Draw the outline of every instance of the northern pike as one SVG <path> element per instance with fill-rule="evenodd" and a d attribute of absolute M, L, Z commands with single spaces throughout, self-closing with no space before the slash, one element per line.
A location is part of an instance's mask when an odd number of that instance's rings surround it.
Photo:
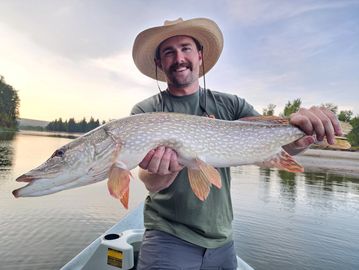
<path fill-rule="evenodd" d="M 132 176 L 130 170 L 136 167 L 143 159 L 150 150 L 160 146 L 170 147 L 177 152 L 179 163 L 188 168 L 188 176 L 191 188 L 196 196 L 202 201 L 206 199 L 212 185 L 221 189 L 221 178 L 215 167 L 226 167 L 250 164 L 255 164 L 275 167 L 293 172 L 303 172 L 303 167 L 299 164 L 287 153 L 283 150 L 282 146 L 297 140 L 305 135 L 300 129 L 289 124 L 287 120 L 277 118 L 251 117 L 235 121 L 220 120 L 204 117 L 174 113 L 147 113 L 130 116 L 107 123 L 89 132 L 56 150 L 48 160 L 38 167 L 17 178 L 19 182 L 29 182 L 26 186 L 13 191 L 14 197 L 23 197 L 40 196 L 101 181 L 108 178 L 108 188 L 111 195 L 121 201 L 124 206 L 128 208 L 129 188 L 129 183 Z"/>

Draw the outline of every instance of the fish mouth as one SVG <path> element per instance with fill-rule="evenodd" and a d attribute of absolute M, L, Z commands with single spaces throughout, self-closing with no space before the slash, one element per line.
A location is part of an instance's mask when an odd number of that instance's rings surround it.
<path fill-rule="evenodd" d="M 33 181 L 37 179 L 33 176 L 26 174 L 24 174 L 20 176 L 15 180 L 18 182 L 24 182 L 29 184 L 25 186 L 12 191 L 12 193 L 16 198 L 21 197 L 20 190 L 24 189 L 26 186 L 30 185 Z"/>
<path fill-rule="evenodd" d="M 13 190 L 12 193 L 15 198 L 18 198 L 19 196 L 19 191 L 21 188 L 15 190 Z"/>
<path fill-rule="evenodd" d="M 36 197 L 50 194 L 58 192 L 64 190 L 89 184 L 105 179 L 105 178 L 99 180 L 90 178 L 92 177 L 86 174 L 76 175 L 69 177 L 67 175 L 61 174 L 55 176 L 47 177 L 43 175 L 38 175 L 24 174 L 17 178 L 15 181 L 28 183 L 24 186 L 19 188 L 12 191 L 12 193 L 15 198 L 24 197 Z"/>
<path fill-rule="evenodd" d="M 30 175 L 24 174 L 20 176 L 15 180 L 18 182 L 31 182 L 36 179 L 35 177 Z"/>

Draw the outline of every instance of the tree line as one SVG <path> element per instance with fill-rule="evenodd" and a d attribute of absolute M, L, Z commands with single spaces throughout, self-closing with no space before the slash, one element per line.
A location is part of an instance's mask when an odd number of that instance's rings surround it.
<path fill-rule="evenodd" d="M 0 75 L 0 128 L 13 129 L 17 129 L 17 119 L 19 114 L 19 110 L 20 100 L 18 96 L 17 90 L 16 90 L 10 85 L 5 82 L 4 77 Z"/>
<path fill-rule="evenodd" d="M 0 75 L 0 128 L 11 129 L 17 129 L 17 120 L 19 113 L 20 100 L 17 91 L 10 85 L 5 82 L 4 77 Z M 60 118 L 53 121 L 48 124 L 45 130 L 52 131 L 77 132 L 87 132 L 101 125 L 100 121 L 91 117 L 89 121 L 84 118 L 77 123 L 74 118 L 64 121 Z M 347 137 L 352 146 L 359 146 L 359 115 L 354 117 L 352 110 L 343 110 L 338 112 L 338 108 L 335 104 L 329 103 L 320 105 L 329 109 L 338 116 L 339 120 L 350 123 L 353 128 Z M 299 98 L 292 101 L 288 101 L 284 108 L 283 112 L 279 114 L 279 116 L 286 117 L 300 109 L 301 105 L 301 99 Z M 275 104 L 270 104 L 265 108 L 263 110 L 263 115 L 274 115 L 276 106 Z M 105 124 L 104 120 L 101 124 Z"/>
<path fill-rule="evenodd" d="M 100 126 L 100 121 L 97 119 L 96 121 L 92 116 L 89 121 L 88 123 L 84 117 L 81 121 L 77 122 L 73 117 L 68 120 L 63 121 L 62 118 L 56 119 L 48 124 L 45 129 L 48 131 L 52 131 L 71 132 L 76 132 L 80 133 L 87 132 L 99 126 Z M 103 120 L 102 124 L 106 123 Z"/>
<path fill-rule="evenodd" d="M 352 110 L 343 110 L 338 112 L 338 108 L 335 104 L 331 103 L 325 103 L 320 105 L 332 111 L 337 116 L 340 121 L 346 122 L 351 124 L 353 128 L 347 136 L 348 141 L 350 142 L 352 146 L 359 146 L 359 115 L 354 117 Z M 278 115 L 284 117 L 289 117 L 293 113 L 297 112 L 300 108 L 302 103 L 300 98 L 293 101 L 288 101 L 284 108 L 283 112 Z M 265 108 L 263 110 L 263 115 L 275 115 L 275 111 L 276 105 L 270 104 Z"/>

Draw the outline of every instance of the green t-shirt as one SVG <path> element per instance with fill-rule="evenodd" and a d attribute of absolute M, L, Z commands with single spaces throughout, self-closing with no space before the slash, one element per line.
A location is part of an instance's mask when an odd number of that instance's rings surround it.
<path fill-rule="evenodd" d="M 222 188 L 218 189 L 213 186 L 206 200 L 202 202 L 195 196 L 190 187 L 187 175 L 187 170 L 185 167 L 178 175 L 174 182 L 167 188 L 159 192 L 153 193 L 150 192 L 145 201 L 144 214 L 144 224 L 146 229 L 154 229 L 166 232 L 174 235 L 184 240 L 206 248 L 216 248 L 222 246 L 232 239 L 232 226 L 233 212 L 230 191 L 230 185 L 231 177 L 229 168 L 218 168 L 222 181 Z M 162 111 L 183 113 L 202 116 L 205 112 L 209 115 L 214 115 L 216 119 L 233 120 L 248 116 L 258 115 L 254 108 L 243 99 L 233 95 L 207 90 L 200 90 L 193 94 L 185 96 L 173 96 L 167 91 L 162 92 L 163 104 L 162 108 L 160 94 L 155 95 L 135 105 L 131 112 L 133 114 Z"/>

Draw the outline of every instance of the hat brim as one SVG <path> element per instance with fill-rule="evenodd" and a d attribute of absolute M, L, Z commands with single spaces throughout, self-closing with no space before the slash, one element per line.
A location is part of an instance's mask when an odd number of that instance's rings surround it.
<path fill-rule="evenodd" d="M 142 32 L 136 37 L 133 48 L 132 55 L 137 68 L 145 75 L 150 77 L 156 79 L 155 61 L 154 61 L 157 48 L 161 42 L 171 37 L 181 35 L 193 37 L 198 40 L 203 47 L 204 73 L 207 73 L 215 64 L 218 60 L 223 48 L 223 35 L 216 23 L 211 20 L 204 18 L 198 18 L 180 22 L 180 23 L 173 24 L 150 28 Z M 166 80 L 165 74 L 159 69 L 158 70 L 157 79 L 165 82 Z M 203 76 L 203 71 L 201 68 L 199 77 Z"/>

